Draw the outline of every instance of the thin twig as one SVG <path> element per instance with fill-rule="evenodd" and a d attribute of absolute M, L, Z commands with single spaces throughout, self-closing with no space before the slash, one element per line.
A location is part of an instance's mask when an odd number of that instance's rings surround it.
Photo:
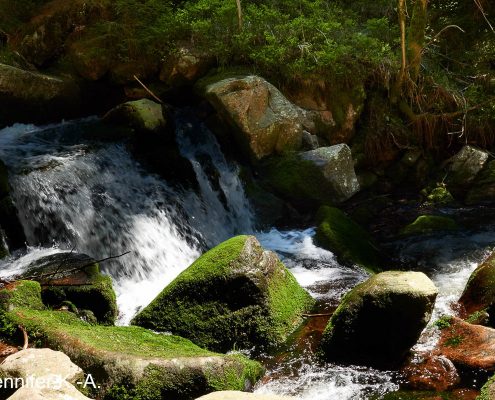
<path fill-rule="evenodd" d="M 18 328 L 22 331 L 24 339 L 23 350 L 26 350 L 28 347 L 28 341 L 29 341 L 27 332 L 25 328 L 21 325 L 19 325 Z"/>
<path fill-rule="evenodd" d="M 165 103 L 147 87 L 136 75 L 133 75 L 134 79 L 150 94 L 153 98 L 161 104 Z"/>

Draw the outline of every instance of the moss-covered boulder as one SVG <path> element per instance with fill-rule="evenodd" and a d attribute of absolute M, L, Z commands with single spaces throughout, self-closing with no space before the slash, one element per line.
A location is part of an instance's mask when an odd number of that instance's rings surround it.
<path fill-rule="evenodd" d="M 104 121 L 114 124 L 128 126 L 140 132 L 146 132 L 157 133 L 165 130 L 166 124 L 166 120 L 163 113 L 161 105 L 149 99 L 140 99 L 142 100 L 131 101 L 121 104 L 109 111 L 103 118 Z"/>
<path fill-rule="evenodd" d="M 434 284 L 423 273 L 388 271 L 373 276 L 347 293 L 331 318 L 324 332 L 321 344 L 322 352 L 326 360 L 338 360 L 381 367 L 395 365 L 403 360 L 410 349 L 415 344 L 430 318 L 438 291 Z"/>
<path fill-rule="evenodd" d="M 254 75 L 228 77 L 222 76 L 206 78 L 198 82 L 198 91 L 205 96 L 227 124 L 231 126 L 236 142 L 245 155 L 256 161 L 273 154 L 280 154 L 289 151 L 297 150 L 301 147 L 303 130 L 300 109 L 285 98 L 277 88 L 262 78 Z"/>
<path fill-rule="evenodd" d="M 488 320 L 487 322 L 489 326 L 495 327 L 495 254 L 493 254 L 479 265 L 471 275 L 465 288 L 459 300 L 459 304 L 462 306 L 463 316 L 467 317 L 479 312 L 488 312 Z"/>
<path fill-rule="evenodd" d="M 59 307 L 68 302 L 72 303 L 77 309 L 92 311 L 99 322 L 109 324 L 114 324 L 117 313 L 116 296 L 113 289 L 111 278 L 100 273 L 100 268 L 98 263 L 90 257 L 82 254 L 70 253 L 59 253 L 38 259 L 29 265 L 21 278 L 32 280 L 40 283 L 43 302 L 47 305 L 54 307 Z"/>
<path fill-rule="evenodd" d="M 309 294 L 301 288 L 289 270 L 284 266 L 275 253 L 263 249 L 254 236 L 239 236 L 230 239 L 209 251 L 197 260 L 160 293 L 155 300 L 135 317 L 132 323 L 158 331 L 167 331 L 190 339 L 200 346 L 218 351 L 226 351 L 236 348 L 250 348 L 254 346 L 266 346 L 282 343 L 301 321 L 302 313 L 312 307 L 313 301 Z"/>
<path fill-rule="evenodd" d="M 480 395 L 475 399 L 478 400 L 495 400 L 495 376 L 493 376 L 484 384 L 481 390 Z"/>
<path fill-rule="evenodd" d="M 324 206 L 320 208 L 317 214 L 317 227 L 315 240 L 318 245 L 333 252 L 344 262 L 357 264 L 372 273 L 378 272 L 382 271 L 386 261 L 377 245 L 373 241 L 368 232 L 340 210 L 336 208 Z"/>
<path fill-rule="evenodd" d="M 349 199 L 359 191 L 360 187 L 355 172 L 351 152 L 348 146 L 343 144 L 319 148 L 315 150 L 287 155 L 282 157 L 277 157 L 264 161 L 260 167 L 260 173 L 266 186 L 281 196 L 302 207 L 326 204 L 337 204 Z"/>
<path fill-rule="evenodd" d="M 44 122 L 49 120 L 66 118 L 77 115 L 80 111 L 80 93 L 78 85 L 69 79 L 56 77 L 25 70 L 6 65 L 0 63 L 0 127 L 16 122 Z"/>
<path fill-rule="evenodd" d="M 403 235 L 419 235 L 428 234 L 441 231 L 454 231 L 459 229 L 458 225 L 452 218 L 443 216 L 433 215 L 420 215 L 415 221 L 408 225 L 403 228 L 400 233 Z"/>
<path fill-rule="evenodd" d="M 206 74 L 210 68 L 214 66 L 215 60 L 211 55 L 199 49 L 194 48 L 189 44 L 185 44 L 177 49 L 171 56 L 166 58 L 162 64 L 159 77 L 161 81 L 170 86 L 177 87 L 193 84 L 197 80 Z"/>
<path fill-rule="evenodd" d="M 31 344 L 38 345 L 61 351 L 86 372 L 91 373 L 97 384 L 101 386 L 96 396 L 107 399 L 138 398 L 154 399 L 171 398 L 182 400 L 190 400 L 215 390 L 245 390 L 255 383 L 263 373 L 263 369 L 259 363 L 252 361 L 241 355 L 221 355 L 200 348 L 188 340 L 176 336 L 159 334 L 139 327 L 120 327 L 89 324 L 81 319 L 76 314 L 66 311 L 53 311 L 46 308 L 41 301 L 41 288 L 38 282 L 20 281 L 0 291 L 0 336 L 10 339 L 16 339 L 17 326 L 22 325 L 29 334 Z"/>

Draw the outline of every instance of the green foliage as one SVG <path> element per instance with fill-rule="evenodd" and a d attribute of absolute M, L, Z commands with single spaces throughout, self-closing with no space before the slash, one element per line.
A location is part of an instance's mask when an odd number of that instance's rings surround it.
<path fill-rule="evenodd" d="M 418 217 L 415 221 L 405 227 L 401 231 L 401 235 L 418 235 L 431 233 L 441 231 L 449 231 L 458 230 L 459 228 L 458 224 L 450 217 L 430 215 L 423 215 Z"/>
<path fill-rule="evenodd" d="M 450 316 L 443 316 L 437 320 L 434 325 L 438 328 L 442 330 L 450 327 L 451 325 L 452 317 Z"/>

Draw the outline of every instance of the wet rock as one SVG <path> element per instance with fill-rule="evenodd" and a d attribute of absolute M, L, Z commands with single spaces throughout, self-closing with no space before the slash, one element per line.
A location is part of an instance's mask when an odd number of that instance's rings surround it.
<path fill-rule="evenodd" d="M 309 294 L 301 288 L 289 270 L 284 266 L 275 253 L 263 249 L 254 236 L 238 236 L 227 241 L 207 252 L 197 260 L 160 293 L 155 300 L 135 317 L 132 323 L 157 331 L 168 332 L 186 337 L 202 347 L 223 352 L 236 348 L 250 348 L 254 346 L 267 346 L 282 343 L 301 321 L 302 313 L 311 308 L 313 301 Z"/>
<path fill-rule="evenodd" d="M 81 98 L 78 85 L 69 79 L 56 77 L 20 69 L 0 63 L 0 127 L 16 122 L 45 122 L 50 120 L 66 118 L 77 115 L 80 111 Z"/>
<path fill-rule="evenodd" d="M 458 190 L 461 190 L 471 183 L 486 164 L 489 158 L 489 153 L 488 153 L 468 145 L 462 148 L 460 152 L 450 159 L 448 165 L 448 169 L 449 173 L 446 180 L 448 186 Z"/>
<path fill-rule="evenodd" d="M 273 154 L 280 154 L 290 151 L 297 150 L 301 147 L 303 130 L 300 110 L 286 99 L 277 88 L 259 76 L 248 75 L 227 78 L 215 77 L 200 81 L 198 85 L 199 89 L 205 96 L 220 115 L 232 128 L 237 144 L 242 151 L 254 161 L 259 160 Z"/>
<path fill-rule="evenodd" d="M 53 255 L 40 258 L 29 265 L 21 278 L 36 281 L 41 284 L 43 302 L 48 305 L 57 307 L 66 301 L 73 303 L 79 310 L 91 310 L 100 323 L 114 324 L 117 313 L 116 297 L 113 290 L 111 278 L 100 273 L 99 263 L 87 255 L 72 253 L 59 253 Z"/>
<path fill-rule="evenodd" d="M 171 86 L 175 87 L 192 84 L 207 73 L 209 69 L 213 67 L 215 63 L 215 59 L 209 55 L 196 49 L 189 47 L 180 47 L 173 55 L 167 58 L 162 65 L 159 77 L 161 81 Z"/>
<path fill-rule="evenodd" d="M 484 370 L 491 371 L 495 370 L 495 329 L 489 328 L 479 325 L 473 325 L 468 323 L 457 317 L 450 318 L 448 326 L 443 327 L 441 337 L 438 346 L 438 351 L 444 356 L 451 360 L 458 368 L 462 368 L 468 370 Z"/>
<path fill-rule="evenodd" d="M 493 254 L 479 265 L 471 275 L 465 288 L 459 300 L 462 310 L 462 317 L 468 317 L 476 313 L 487 312 L 489 317 L 488 322 L 489 326 L 495 327 L 495 254 Z"/>
<path fill-rule="evenodd" d="M 125 125 L 130 127 L 138 132 L 158 133 L 165 130 L 167 124 L 160 104 L 148 99 L 142 99 L 140 100 L 132 101 L 121 104 L 111 110 L 103 117 L 103 121 L 106 122 L 118 125 Z"/>
<path fill-rule="evenodd" d="M 495 376 L 494 376 L 488 380 L 482 388 L 479 397 L 476 398 L 476 400 L 495 400 Z"/>
<path fill-rule="evenodd" d="M 18 352 L 6 358 L 0 366 L 0 369 L 9 376 L 21 377 L 25 379 L 29 377 L 35 378 L 52 377 L 56 379 L 62 379 L 74 384 L 85 375 L 80 367 L 74 364 L 64 353 L 46 348 L 40 349 L 30 348 Z"/>
<path fill-rule="evenodd" d="M 438 291 L 434 284 L 423 273 L 415 272 L 403 272 L 389 271 L 374 275 L 365 282 L 352 289 L 344 298 L 330 320 L 322 339 L 321 348 L 326 360 L 337 360 L 381 367 L 395 365 L 402 362 L 409 350 L 415 344 L 430 318 Z"/>
<path fill-rule="evenodd" d="M 339 209 L 325 206 L 318 211 L 317 218 L 317 229 L 315 237 L 316 242 L 321 246 L 333 252 L 343 261 L 348 263 L 360 265 L 368 271 L 374 273 L 383 270 L 385 261 L 378 247 L 367 232 Z"/>
<path fill-rule="evenodd" d="M 415 221 L 408 225 L 403 228 L 400 233 L 403 235 L 422 235 L 436 232 L 441 231 L 454 231 L 459 229 L 459 227 L 455 221 L 450 217 L 431 215 L 423 215 L 418 217 Z"/>
<path fill-rule="evenodd" d="M 307 131 L 303 131 L 302 140 L 302 149 L 308 151 L 312 150 L 316 150 L 319 146 L 318 136 L 314 135 Z"/>
<path fill-rule="evenodd" d="M 273 395 L 268 395 L 238 392 L 234 391 L 225 391 L 221 392 L 215 392 L 201 397 L 196 400 L 286 400 L 295 399 L 292 397 L 288 397 Z"/>
<path fill-rule="evenodd" d="M 319 148 L 315 150 L 270 159 L 265 161 L 260 168 L 265 184 L 281 196 L 299 205 L 307 207 L 324 204 L 336 204 L 346 201 L 359 191 L 360 187 L 355 173 L 350 149 L 346 144 L 335 145 L 335 146 Z"/>
<path fill-rule="evenodd" d="M 400 371 L 405 381 L 408 388 L 415 390 L 435 391 L 439 392 L 449 390 L 457 385 L 460 381 L 460 377 L 453 363 L 445 357 L 436 355 L 429 353 L 424 353 L 420 354 L 416 354 Z"/>

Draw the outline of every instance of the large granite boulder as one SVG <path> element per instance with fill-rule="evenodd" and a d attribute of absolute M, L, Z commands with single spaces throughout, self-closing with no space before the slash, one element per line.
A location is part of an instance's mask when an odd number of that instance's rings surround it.
<path fill-rule="evenodd" d="M 462 191 L 472 183 L 483 168 L 489 159 L 489 153 L 471 146 L 466 145 L 455 155 L 448 161 L 448 174 L 446 180 L 448 187 L 454 191 Z"/>
<path fill-rule="evenodd" d="M 215 77 L 200 81 L 198 86 L 201 93 L 206 97 L 226 123 L 231 126 L 236 141 L 241 150 L 254 161 L 256 161 L 273 154 L 281 154 L 289 151 L 298 150 L 302 145 L 303 127 L 301 121 L 301 110 L 286 99 L 278 89 L 261 77 L 249 75 L 226 78 Z"/>
<path fill-rule="evenodd" d="M 78 85 L 69 79 L 56 77 L 21 69 L 6 65 L 0 63 L 0 127 L 16 122 L 44 122 L 49 120 L 66 118 L 77 115 L 80 111 L 81 98 Z"/>
<path fill-rule="evenodd" d="M 44 400 L 48 399 L 53 400 L 90 400 L 90 398 L 84 395 L 72 385 L 65 381 L 61 381 L 55 385 L 40 385 L 40 387 L 34 387 L 24 386 L 16 391 L 12 396 L 8 397 L 8 400 Z"/>
<path fill-rule="evenodd" d="M 388 271 L 373 276 L 347 293 L 331 318 L 324 332 L 321 345 L 321 349 L 326 359 L 331 360 L 341 360 L 353 363 L 371 365 L 380 367 L 396 365 L 402 361 L 411 347 L 415 345 L 421 333 L 426 326 L 431 316 L 438 290 L 427 276 L 419 272 L 406 272 Z"/>
<path fill-rule="evenodd" d="M 282 343 L 301 321 L 302 313 L 311 308 L 313 301 L 309 294 L 299 285 L 292 274 L 283 264 L 275 253 L 263 249 L 254 236 L 239 236 L 228 240 L 204 254 L 182 273 L 158 295 L 156 299 L 136 316 L 131 323 L 157 331 L 170 332 L 190 339 L 200 346 L 217 351 L 227 351 L 236 348 L 250 348 L 254 346 L 266 346 Z"/>
<path fill-rule="evenodd" d="M 69 303 L 79 310 L 90 310 L 99 322 L 109 324 L 114 324 L 117 314 L 116 296 L 113 289 L 111 278 L 100 273 L 99 263 L 87 255 L 74 253 L 59 253 L 35 260 L 30 264 L 20 278 L 39 282 L 41 286 L 41 291 L 43 302 L 51 307 L 59 307 Z"/>
<path fill-rule="evenodd" d="M 20 281 L 0 290 L 0 317 L 2 321 L 2 335 L 16 341 L 17 336 L 16 327 L 22 325 L 31 336 L 31 342 L 63 352 L 87 373 L 92 375 L 97 385 L 98 398 L 114 399 L 131 398 L 143 398 L 154 400 L 165 398 L 192 399 L 216 390 L 245 390 L 252 386 L 263 374 L 262 365 L 239 354 L 229 355 L 217 354 L 203 349 L 180 337 L 161 334 L 138 327 L 121 327 L 90 324 L 82 320 L 74 313 L 66 311 L 53 311 L 46 308 L 41 301 L 41 288 L 38 282 Z"/>
<path fill-rule="evenodd" d="M 462 310 L 461 316 L 468 317 L 478 312 L 487 312 L 489 317 L 488 323 L 491 327 L 495 327 L 495 254 L 493 254 L 479 265 L 471 275 L 465 288 L 459 300 Z"/>
<path fill-rule="evenodd" d="M 325 206 L 320 208 L 317 214 L 317 228 L 315 238 L 317 244 L 331 251 L 335 254 L 344 262 L 356 264 L 372 273 L 380 272 L 384 267 L 385 259 L 376 243 L 375 244 L 368 232 L 340 210 L 332 207 Z"/>
<path fill-rule="evenodd" d="M 270 159 L 263 163 L 260 175 L 264 178 L 265 184 L 281 196 L 303 206 L 326 204 L 337 204 L 347 200 L 359 191 L 360 187 L 355 172 L 351 152 L 348 146 L 344 144 L 340 144 L 329 147 L 324 147 L 309 151 Z"/>
<path fill-rule="evenodd" d="M 211 67 L 215 64 L 215 59 L 209 55 L 207 53 L 194 48 L 189 45 L 184 45 L 179 48 L 170 56 L 162 64 L 159 77 L 161 81 L 172 87 L 176 87 L 193 84 L 197 80 L 206 74 Z"/>

